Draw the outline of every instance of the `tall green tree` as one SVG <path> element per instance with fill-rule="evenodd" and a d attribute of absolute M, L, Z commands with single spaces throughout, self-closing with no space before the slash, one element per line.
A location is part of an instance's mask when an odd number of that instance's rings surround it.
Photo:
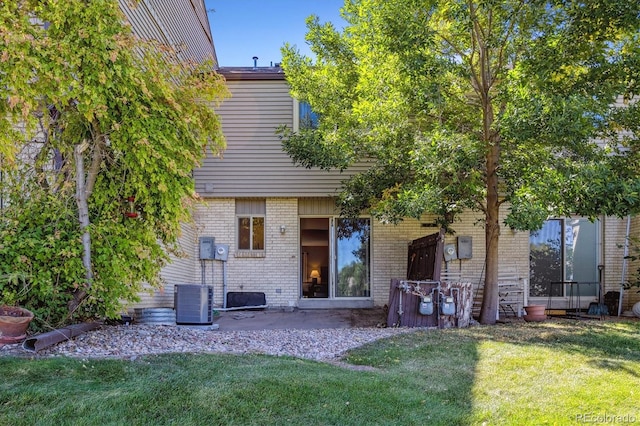
<path fill-rule="evenodd" d="M 283 66 L 294 98 L 308 102 L 320 118 L 317 128 L 299 130 L 280 129 L 284 148 L 296 163 L 309 167 L 344 169 L 356 161 L 370 161 L 370 169 L 346 181 L 339 200 L 344 215 L 352 216 L 366 210 L 382 221 L 394 222 L 428 213 L 436 214 L 441 225 L 446 228 L 467 208 L 484 213 L 486 254 L 485 285 L 480 322 L 495 323 L 498 304 L 498 250 L 501 208 L 508 208 L 505 222 L 514 229 L 535 230 L 550 215 L 580 214 L 595 217 L 602 214 L 623 215 L 638 210 L 640 187 L 638 176 L 638 145 L 639 107 L 635 100 L 640 74 L 640 3 L 623 0 L 347 0 L 341 12 L 348 25 L 341 31 L 310 16 L 307 38 L 316 59 L 305 57 L 289 44 L 283 48 Z"/>
<path fill-rule="evenodd" d="M 77 317 L 89 315 L 117 315 L 122 300 L 135 300 L 144 282 L 159 286 L 159 270 L 166 264 L 180 231 L 180 223 L 189 220 L 189 205 L 196 197 L 191 172 L 209 148 L 215 153 L 225 145 L 214 106 L 228 94 L 223 79 L 213 72 L 213 58 L 203 65 L 182 61 L 171 47 L 134 37 L 116 0 L 22 0 L 0 2 L 0 152 L 2 164 L 2 215 L 0 221 L 0 297 L 6 303 L 21 303 L 55 324 Z"/>

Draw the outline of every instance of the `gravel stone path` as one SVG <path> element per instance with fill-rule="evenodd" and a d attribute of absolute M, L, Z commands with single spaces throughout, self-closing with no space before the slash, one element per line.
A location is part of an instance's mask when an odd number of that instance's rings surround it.
<path fill-rule="evenodd" d="M 346 351 L 380 339 L 414 331 L 410 328 L 373 328 L 300 329 L 245 331 L 232 331 L 210 330 L 177 326 L 145 325 L 120 325 L 116 326 L 105 326 L 85 333 L 72 339 L 44 349 L 35 354 L 24 350 L 18 345 L 6 345 L 0 348 L 0 355 L 31 356 L 38 357 L 64 356 L 83 358 L 114 358 L 134 360 L 143 355 L 170 353 L 222 353 L 243 354 L 256 353 L 280 356 L 289 356 L 315 360 L 330 361 L 338 360 Z"/>

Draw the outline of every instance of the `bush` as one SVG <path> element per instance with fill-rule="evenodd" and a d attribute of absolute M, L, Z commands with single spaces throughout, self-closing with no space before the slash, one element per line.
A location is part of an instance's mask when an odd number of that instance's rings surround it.
<path fill-rule="evenodd" d="M 76 219 L 70 215 L 72 211 L 67 204 L 73 200 L 31 191 L 31 197 L 22 199 L 12 198 L 12 202 L 3 212 L 3 217 L 0 223 L 0 303 L 15 306 L 19 305 L 32 311 L 37 319 L 33 325 L 37 328 L 57 327 L 68 319 L 68 311 L 66 307 L 74 289 L 82 281 L 84 272 L 81 260 L 81 242 Z"/>

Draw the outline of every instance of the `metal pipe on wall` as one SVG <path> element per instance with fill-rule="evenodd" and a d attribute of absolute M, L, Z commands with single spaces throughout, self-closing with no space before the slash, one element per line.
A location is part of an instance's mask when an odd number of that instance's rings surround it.
<path fill-rule="evenodd" d="M 223 266 L 222 264 L 223 272 L 223 309 L 227 309 L 227 262 L 223 260 Z"/>

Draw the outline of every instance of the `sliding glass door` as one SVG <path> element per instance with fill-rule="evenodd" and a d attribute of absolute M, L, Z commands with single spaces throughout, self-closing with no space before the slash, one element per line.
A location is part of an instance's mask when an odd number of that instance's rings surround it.
<path fill-rule="evenodd" d="M 336 252 L 336 278 L 335 297 L 370 297 L 370 219 L 366 218 L 350 219 L 337 218 L 335 222 L 336 238 L 335 248 Z"/>
<path fill-rule="evenodd" d="M 311 298 L 325 298 L 370 297 L 370 218 L 347 219 L 331 217 L 310 217 L 300 219 L 301 279 L 301 289 L 302 297 Z"/>
<path fill-rule="evenodd" d="M 584 218 L 565 218 L 547 220 L 539 231 L 532 232 L 530 236 L 530 297 L 541 297 L 596 296 L 599 284 L 599 273 L 598 269 L 599 257 L 599 221 L 592 222 Z M 573 285 L 565 283 L 578 283 Z"/>

